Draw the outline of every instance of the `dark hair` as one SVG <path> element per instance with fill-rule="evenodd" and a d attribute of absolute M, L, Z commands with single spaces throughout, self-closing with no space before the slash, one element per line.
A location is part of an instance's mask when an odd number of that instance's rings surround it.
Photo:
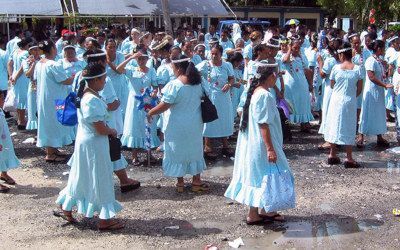
<path fill-rule="evenodd" d="M 385 42 L 384 42 L 381 40 L 375 40 L 370 43 L 370 47 L 374 54 L 375 53 L 376 53 L 379 48 L 384 49 L 385 47 Z"/>
<path fill-rule="evenodd" d="M 22 34 L 23 33 L 22 30 L 17 29 L 15 32 L 15 36 L 18 36 Z"/>
<path fill-rule="evenodd" d="M 273 74 L 276 70 L 276 68 L 272 67 L 267 67 L 259 66 L 257 69 L 257 73 L 260 74 L 260 77 L 254 77 L 251 82 L 248 90 L 245 105 L 244 103 L 242 118 L 240 125 L 240 129 L 241 131 L 245 131 L 247 129 L 249 117 L 249 109 L 251 98 L 255 90 L 258 86 L 269 78 L 269 76 Z"/>
<path fill-rule="evenodd" d="M 45 41 L 41 41 L 38 46 L 39 46 L 40 49 L 45 53 L 50 53 L 51 49 L 56 46 L 55 45 L 53 42 L 54 41 L 48 40 L 43 40 Z"/>
<path fill-rule="evenodd" d="M 109 43 L 115 43 L 116 46 L 117 43 L 114 38 L 108 38 L 105 43 L 106 47 L 108 44 Z"/>
<path fill-rule="evenodd" d="M 214 44 L 211 49 L 212 51 L 212 49 L 216 49 L 221 53 L 219 54 L 223 55 L 223 47 L 222 46 L 218 44 Z"/>
<path fill-rule="evenodd" d="M 228 55 L 227 61 L 231 63 L 233 66 L 235 62 L 241 62 L 243 61 L 243 57 L 242 53 L 238 52 L 234 52 L 233 54 Z"/>
<path fill-rule="evenodd" d="M 98 40 L 94 39 L 92 39 L 88 42 L 92 42 L 93 46 L 94 46 L 98 49 L 101 49 L 101 45 L 99 44 Z"/>
<path fill-rule="evenodd" d="M 84 91 L 86 87 L 87 83 L 92 81 L 97 78 L 90 79 L 86 79 L 83 77 L 91 77 L 99 75 L 105 72 L 105 67 L 102 65 L 98 63 L 88 63 L 84 70 L 82 71 L 82 75 L 83 79 L 79 82 L 79 87 L 76 100 L 76 104 L 75 102 L 77 108 L 80 108 L 80 103 L 82 96 L 83 98 Z"/>
<path fill-rule="evenodd" d="M 87 37 L 82 35 L 83 36 L 79 36 L 78 41 L 79 44 L 82 44 L 84 41 L 85 43 L 85 41 Z"/>
<path fill-rule="evenodd" d="M 253 55 L 252 60 L 255 60 L 259 55 L 259 54 L 267 48 L 265 44 L 259 44 L 255 46 L 253 50 Z"/>
<path fill-rule="evenodd" d="M 182 62 L 172 63 L 179 69 L 181 69 L 185 76 L 188 77 L 189 83 L 191 85 L 196 85 L 201 84 L 202 80 L 201 76 L 199 72 L 195 66 L 193 62 L 189 61 L 186 61 Z M 188 58 L 187 56 L 183 55 L 179 55 L 178 57 L 174 58 L 171 59 L 173 60 L 179 60 Z"/>
<path fill-rule="evenodd" d="M 29 49 L 31 47 L 38 46 L 38 43 L 34 41 L 33 40 L 30 44 L 29 42 Z M 0 42 L 0 44 L 1 44 L 1 43 Z M 30 53 L 29 52 L 29 54 L 30 54 Z"/>
<path fill-rule="evenodd" d="M 24 38 L 20 40 L 17 44 L 17 45 L 19 48 L 23 48 L 29 44 L 31 41 L 32 43 L 32 39 L 30 38 Z"/>
<path fill-rule="evenodd" d="M 83 58 L 87 61 L 88 64 L 92 63 L 96 63 L 100 61 L 105 62 L 106 60 L 106 55 L 105 55 L 103 50 L 99 49 L 90 49 L 83 54 Z M 92 55 L 95 54 L 102 54 L 104 55 L 93 57 L 88 57 L 88 55 Z"/>
<path fill-rule="evenodd" d="M 376 31 L 377 30 L 377 26 L 374 24 L 370 24 L 367 26 Z"/>
<path fill-rule="evenodd" d="M 339 49 L 351 49 L 344 52 L 340 53 L 341 54 L 344 56 L 345 60 L 350 61 L 351 61 L 352 57 L 353 57 L 352 55 L 351 44 L 346 42 L 347 43 L 342 44 Z"/>

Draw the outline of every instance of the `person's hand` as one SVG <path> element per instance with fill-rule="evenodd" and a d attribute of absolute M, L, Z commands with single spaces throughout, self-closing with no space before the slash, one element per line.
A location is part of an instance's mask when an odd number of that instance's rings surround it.
<path fill-rule="evenodd" d="M 229 84 L 225 84 L 222 88 L 222 90 L 221 88 L 222 92 L 226 93 L 231 87 L 231 85 Z"/>
<path fill-rule="evenodd" d="M 115 129 L 111 129 L 110 134 L 111 136 L 116 137 L 118 136 L 118 134 L 116 130 Z"/>
<path fill-rule="evenodd" d="M 137 52 L 137 53 L 132 54 L 130 58 L 131 59 L 136 59 L 143 55 L 141 52 Z"/>
<path fill-rule="evenodd" d="M 272 150 L 267 150 L 268 160 L 270 162 L 276 163 L 277 159 L 277 156 L 275 150 L 271 149 Z"/>
<path fill-rule="evenodd" d="M 393 85 L 391 84 L 386 84 L 385 88 L 387 89 L 392 88 L 393 88 Z"/>
<path fill-rule="evenodd" d="M 9 82 L 11 85 L 15 85 L 16 81 L 14 77 L 10 77 Z"/>
<path fill-rule="evenodd" d="M 153 118 L 152 115 L 147 114 L 146 116 L 148 123 L 152 123 Z"/>

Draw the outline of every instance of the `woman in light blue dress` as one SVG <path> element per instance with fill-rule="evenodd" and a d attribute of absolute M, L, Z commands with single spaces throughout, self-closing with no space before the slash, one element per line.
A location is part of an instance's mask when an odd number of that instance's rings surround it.
<path fill-rule="evenodd" d="M 393 84 L 394 64 L 395 66 L 396 59 L 400 56 L 399 51 L 398 36 L 393 36 L 386 41 L 390 47 L 386 50 L 384 58 L 386 64 L 384 64 L 386 72 L 387 70 L 388 72 L 387 83 Z M 386 111 L 387 121 L 391 122 L 395 121 L 394 117 L 392 117 L 391 113 L 396 110 L 395 109 L 395 97 L 394 90 L 392 89 L 385 89 L 385 101 Z"/>
<path fill-rule="evenodd" d="M 366 74 L 365 67 L 365 61 L 369 58 L 364 58 L 366 54 L 362 52 L 364 51 L 361 46 L 361 42 L 360 38 L 358 34 L 356 34 L 348 38 L 352 41 L 351 42 L 353 50 L 353 55 L 352 62 L 360 67 L 360 72 L 362 79 L 363 84 L 361 93 L 357 98 L 357 123 L 358 125 L 359 118 L 361 111 L 362 102 L 363 96 L 363 92 Z"/>
<path fill-rule="evenodd" d="M 10 134 L 8 125 L 2 108 L 0 108 L 0 173 L 1 171 L 0 179 L 9 185 L 15 185 L 16 183 L 13 178 L 8 175 L 7 171 L 14 169 L 20 166 L 20 162 L 16 156 L 14 150 L 13 143 Z M 0 184 L 0 193 L 4 193 L 9 192 L 10 188 L 4 185 Z M 5 96 L 0 91 L 0 107 L 3 107 L 4 103 Z"/>
<path fill-rule="evenodd" d="M 76 73 L 81 71 L 85 68 L 86 64 L 83 60 L 79 60 L 76 55 L 75 47 L 71 45 L 68 45 L 63 48 L 63 58 L 59 60 L 67 74 L 68 77 L 75 76 Z"/>
<path fill-rule="evenodd" d="M 37 141 L 37 147 L 46 147 L 46 162 L 56 163 L 65 162 L 66 156 L 63 155 L 56 149 L 70 144 L 75 138 L 73 137 L 74 133 L 73 127 L 64 126 L 58 122 L 56 115 L 55 100 L 60 99 L 65 99 L 69 93 L 69 85 L 72 85 L 73 77 L 68 77 L 64 69 L 60 63 L 53 61 L 57 54 L 56 48 L 53 42 L 47 40 L 39 43 L 39 48 L 44 52 L 45 56 L 36 64 L 34 72 L 34 78 L 37 83 L 37 108 L 38 118 Z"/>
<path fill-rule="evenodd" d="M 285 99 L 293 105 L 295 111 L 290 116 L 290 121 L 293 123 L 301 123 L 301 131 L 308 133 L 310 132 L 310 126 L 309 122 L 314 119 L 311 112 L 310 91 L 309 93 L 311 87 L 307 80 L 305 75 L 308 70 L 308 62 L 303 61 L 305 57 L 300 57 L 300 50 L 301 42 L 298 40 L 292 40 L 292 42 L 287 53 L 282 56 L 282 69 L 286 72 L 283 76 L 285 87 Z"/>
<path fill-rule="evenodd" d="M 223 48 L 219 45 L 214 45 L 211 50 L 211 61 L 204 61 L 196 66 L 201 73 L 204 79 L 204 82 L 203 86 L 211 101 L 216 107 L 218 114 L 218 119 L 212 122 L 205 124 L 203 134 L 205 138 L 205 149 L 204 149 L 206 156 L 212 159 L 217 157 L 212 146 L 211 138 L 222 138 L 223 149 L 222 150 L 222 154 L 229 157 L 233 155 L 233 153 L 229 148 L 228 139 L 233 133 L 234 121 L 232 113 L 232 101 L 230 95 L 230 89 L 234 81 L 234 73 L 232 65 L 228 62 L 224 62 L 222 59 Z"/>
<path fill-rule="evenodd" d="M 322 102 L 321 123 L 320 127 L 318 132 L 323 135 L 324 135 L 326 127 L 330 126 L 326 121 L 325 117 L 327 117 L 327 113 L 329 108 L 331 95 L 332 93 L 332 89 L 330 83 L 330 75 L 333 67 L 339 63 L 338 58 L 336 51 L 342 43 L 342 40 L 331 37 L 329 41 L 327 49 L 328 49 L 329 53 L 323 62 L 321 57 L 318 58 L 318 61 L 320 69 L 320 75 L 323 80 L 322 85 L 322 92 L 323 98 Z M 322 150 L 330 148 L 330 143 L 326 142 L 318 146 L 318 149 Z"/>
<path fill-rule="evenodd" d="M 137 109 L 140 103 L 135 97 L 137 95 L 141 95 L 146 88 L 149 88 L 152 92 L 153 97 L 157 96 L 158 89 L 156 72 L 154 68 L 147 68 L 146 63 L 148 59 L 148 55 L 143 51 L 134 54 L 117 67 L 117 71 L 126 74 L 130 84 L 128 102 L 125 116 L 123 134 L 121 139 L 122 145 L 132 149 L 132 161 L 135 166 L 140 165 L 138 157 L 138 150 L 142 149 L 146 150 L 146 125 L 145 127 L 146 111 Z M 151 134 L 150 137 L 150 148 L 155 148 L 160 145 L 160 141 L 157 135 L 157 130 L 156 121 L 152 121 L 150 125 Z M 139 66 L 137 67 L 133 64 L 126 66 L 132 59 L 136 59 Z M 151 162 L 155 162 L 154 157 Z"/>
<path fill-rule="evenodd" d="M 20 40 L 17 44 L 19 48 L 15 50 L 11 56 L 12 66 L 12 71 L 11 82 L 13 86 L 13 90 L 18 103 L 17 102 L 18 128 L 20 130 L 25 130 L 26 126 L 26 120 L 25 115 L 27 107 L 27 97 L 29 85 L 29 80 L 26 76 L 23 71 L 23 64 L 22 66 L 23 61 L 27 59 L 29 55 L 28 51 L 29 45 L 29 40 L 25 39 Z"/>
<path fill-rule="evenodd" d="M 341 64 L 335 65 L 330 75 L 331 87 L 333 88 L 326 119 L 326 124 L 330 124 L 325 129 L 324 139 L 331 144 L 330 148 L 330 152 L 328 160 L 328 164 L 332 165 L 341 163 L 337 154 L 337 150 L 336 145 L 345 145 L 347 156 L 344 166 L 347 168 L 356 168 L 361 166 L 352 158 L 352 147 L 355 143 L 357 118 L 357 97 L 362 91 L 362 80 L 360 67 L 352 63 L 352 49 L 350 43 L 346 43 L 337 51 Z"/>
<path fill-rule="evenodd" d="M 241 67 L 243 63 L 243 58 L 242 54 L 238 52 L 235 52 L 229 56 L 227 61 L 231 63 L 234 69 L 234 73 L 235 81 L 230 91 L 232 102 L 232 112 L 233 118 L 236 118 L 237 114 L 237 109 L 240 102 L 240 98 L 243 92 L 244 88 L 243 74 L 243 70 Z"/>
<path fill-rule="evenodd" d="M 117 137 L 117 131 L 107 126 L 106 122 L 108 114 L 106 103 L 100 97 L 99 92 L 104 88 L 106 76 L 105 68 L 100 64 L 89 64 L 83 73 L 84 81 L 81 82 L 78 93 L 81 98 L 78 108 L 78 129 L 75 144 L 74 152 L 68 164 L 71 168 L 67 185 L 60 193 L 56 201 L 62 211 L 61 217 L 70 222 L 74 222 L 75 220 L 72 215 L 72 208 L 76 207 L 78 213 L 90 218 L 92 218 L 96 212 L 100 220 L 98 227 L 101 230 L 116 230 L 124 227 L 123 223 L 112 218 L 123 208 L 115 199 L 113 177 L 113 169 L 110 154 L 108 136 Z"/>
<path fill-rule="evenodd" d="M 384 90 L 386 89 L 393 88 L 393 85 L 385 82 L 386 77 L 386 73 L 384 69 L 383 63 L 379 56 L 384 56 L 385 50 L 385 43 L 381 40 L 376 40 L 369 45 L 372 47 L 373 55 L 366 60 L 365 65 L 365 69 L 367 74 L 363 96 L 363 100 L 360 117 L 359 132 L 359 136 L 357 139 L 357 146 L 361 148 L 364 146 L 364 135 L 377 135 L 377 146 L 388 147 L 389 143 L 381 136 L 387 132 L 386 119 L 385 97 Z"/>
<path fill-rule="evenodd" d="M 207 191 L 209 187 L 201 181 L 200 175 L 206 167 L 203 155 L 203 136 L 202 138 L 203 125 L 200 106 L 203 93 L 201 84 L 202 80 L 200 74 L 193 63 L 188 61 L 191 59 L 181 54 L 178 58 L 173 58 L 172 63 L 173 70 L 177 78 L 166 85 L 163 90 L 163 96 L 160 103 L 147 114 L 150 119 L 153 116 L 169 110 L 170 114 L 165 129 L 165 140 L 163 164 L 162 163 L 165 176 L 178 177 L 177 188 L 178 192 L 184 192 L 184 175 L 193 175 L 192 187 L 192 191 L 196 192 Z"/>
<path fill-rule="evenodd" d="M 221 35 L 220 42 L 219 40 L 219 45 L 222 46 L 223 50 L 222 58 L 227 58 L 227 54 L 226 53 L 227 51 L 235 48 L 235 46 L 233 42 L 229 39 L 229 32 L 225 30 L 224 30 Z"/>
<path fill-rule="evenodd" d="M 277 64 L 260 64 L 257 75 L 253 80 L 250 86 L 243 111 L 235 157 L 233 176 L 230 184 L 225 193 L 225 197 L 229 198 L 246 205 L 250 207 L 246 220 L 248 225 L 253 225 L 262 224 L 267 221 L 283 221 L 284 217 L 276 212 L 295 207 L 294 178 L 283 150 L 283 139 L 279 112 L 276 107 L 276 101 L 269 91 L 276 83 L 277 72 Z"/>
<path fill-rule="evenodd" d="M 253 50 L 257 45 L 261 44 L 262 40 L 262 35 L 259 31 L 255 31 L 250 34 L 249 39 L 251 42 L 250 44 L 246 45 L 243 52 L 243 56 L 245 60 L 245 66 L 247 66 L 248 62 L 251 60 L 253 60 Z"/>
<path fill-rule="evenodd" d="M 27 130 L 36 130 L 38 126 L 37 111 L 37 87 L 36 80 L 32 78 L 34 75 L 34 71 L 36 64 L 40 59 L 40 51 L 38 45 L 34 43 L 29 45 L 29 53 L 30 55 L 28 59 L 23 61 L 23 69 L 24 73 L 28 78 L 30 80 L 29 85 L 27 96 L 28 119 L 26 127 Z"/>

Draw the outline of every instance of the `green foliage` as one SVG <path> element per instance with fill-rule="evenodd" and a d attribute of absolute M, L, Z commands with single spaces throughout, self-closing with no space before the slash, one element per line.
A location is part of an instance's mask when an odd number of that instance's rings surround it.
<path fill-rule="evenodd" d="M 391 26 L 390 25 L 388 29 L 390 30 L 388 31 L 399 32 L 400 32 L 400 25 L 392 25 Z"/>

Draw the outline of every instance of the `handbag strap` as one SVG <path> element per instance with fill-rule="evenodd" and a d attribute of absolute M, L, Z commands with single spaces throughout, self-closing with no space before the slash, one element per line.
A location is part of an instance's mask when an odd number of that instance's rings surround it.
<path fill-rule="evenodd" d="M 74 78 L 75 83 L 75 87 L 73 92 L 77 93 L 79 85 L 80 85 L 79 82 L 79 80 L 82 74 L 82 71 L 78 72 L 75 76 L 75 80 Z"/>

